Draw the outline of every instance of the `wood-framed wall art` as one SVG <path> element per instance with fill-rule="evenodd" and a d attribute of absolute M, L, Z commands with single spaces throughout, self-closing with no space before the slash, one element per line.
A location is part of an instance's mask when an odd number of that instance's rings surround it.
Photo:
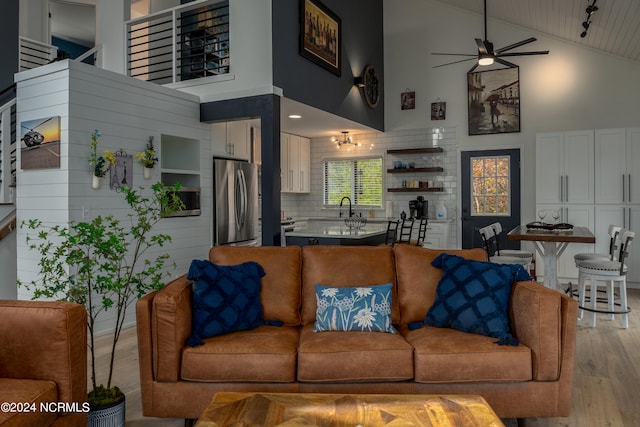
<path fill-rule="evenodd" d="M 467 73 L 468 99 L 468 125 L 469 135 L 477 135 L 520 132 L 520 94 L 519 67 Z"/>
<path fill-rule="evenodd" d="M 411 90 L 407 88 L 404 92 L 401 93 L 401 110 L 406 110 L 415 109 L 415 91 L 411 91 Z"/>
<path fill-rule="evenodd" d="M 117 190 L 124 185 L 132 189 L 133 163 L 133 157 L 122 149 L 115 152 L 116 163 L 110 167 L 110 188 L 113 190 Z"/>
<path fill-rule="evenodd" d="M 60 116 L 53 116 L 39 119 L 24 121 L 20 123 L 20 166 L 22 170 L 47 169 L 56 168 L 60 168 Z"/>
<path fill-rule="evenodd" d="M 300 55 L 306 58 L 339 76 L 341 75 L 341 40 L 342 36 L 341 27 L 341 19 L 333 12 L 318 0 L 300 0 Z"/>
<path fill-rule="evenodd" d="M 446 102 L 445 102 L 438 100 L 435 102 L 431 103 L 431 120 L 445 120 L 446 118 Z"/>

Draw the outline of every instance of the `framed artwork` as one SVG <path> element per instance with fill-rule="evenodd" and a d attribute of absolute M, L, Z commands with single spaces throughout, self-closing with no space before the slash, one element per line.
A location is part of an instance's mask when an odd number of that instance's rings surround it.
<path fill-rule="evenodd" d="M 431 103 L 431 120 L 445 120 L 446 118 L 446 102 L 433 102 L 435 103 Z"/>
<path fill-rule="evenodd" d="M 304 57 L 339 76 L 341 75 L 341 19 L 318 0 L 300 0 L 300 54 Z"/>
<path fill-rule="evenodd" d="M 475 135 L 505 133 L 520 132 L 520 104 L 519 67 L 503 69 L 468 73 L 468 123 L 469 135 Z"/>
<path fill-rule="evenodd" d="M 60 116 L 54 116 L 46 118 L 20 122 L 21 169 L 25 170 L 42 169 L 60 168 Z"/>
<path fill-rule="evenodd" d="M 116 190 L 125 185 L 131 188 L 133 184 L 132 181 L 133 157 L 122 150 L 120 150 L 115 152 L 116 163 L 110 167 L 110 187 L 112 190 Z"/>
<path fill-rule="evenodd" d="M 407 90 L 401 94 L 401 110 L 404 110 L 415 109 L 415 91 L 409 91 Z"/>

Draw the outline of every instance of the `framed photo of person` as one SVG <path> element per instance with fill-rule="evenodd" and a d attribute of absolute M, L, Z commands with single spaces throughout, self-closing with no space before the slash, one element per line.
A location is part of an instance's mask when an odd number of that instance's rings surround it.
<path fill-rule="evenodd" d="M 446 102 L 435 102 L 431 104 L 431 120 L 445 120 L 446 118 Z"/>
<path fill-rule="evenodd" d="M 519 67 L 513 68 L 467 73 L 468 85 L 468 123 L 469 135 L 475 135 L 505 133 L 520 132 L 520 94 Z"/>

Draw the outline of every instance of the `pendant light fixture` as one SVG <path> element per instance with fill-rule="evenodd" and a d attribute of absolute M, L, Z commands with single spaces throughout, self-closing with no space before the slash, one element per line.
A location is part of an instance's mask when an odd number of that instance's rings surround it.
<path fill-rule="evenodd" d="M 348 146 L 359 147 L 361 144 L 357 142 L 353 142 L 353 138 L 347 135 L 350 133 L 347 131 L 342 131 L 342 140 L 338 137 L 333 137 L 331 138 L 332 142 L 336 142 L 337 148 L 341 148 L 343 145 Z"/>

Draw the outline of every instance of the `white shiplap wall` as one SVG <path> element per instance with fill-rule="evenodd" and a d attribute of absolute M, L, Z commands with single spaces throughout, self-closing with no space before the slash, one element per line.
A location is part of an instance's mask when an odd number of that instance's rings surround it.
<path fill-rule="evenodd" d="M 158 151 L 162 134 L 201 140 L 200 162 L 202 194 L 211 194 L 210 128 L 199 121 L 200 110 L 198 97 L 150 83 L 140 81 L 74 61 L 64 61 L 18 74 L 16 78 L 18 95 L 17 122 L 55 116 L 61 116 L 61 169 L 18 171 L 18 192 L 16 201 L 18 221 L 37 217 L 48 223 L 65 223 L 70 220 L 78 221 L 109 213 L 126 221 L 128 209 L 121 195 L 109 188 L 107 178 L 99 191 L 91 188 L 92 173 L 88 161 L 91 133 L 97 128 L 102 134 L 97 151 L 123 149 L 131 155 L 143 150 L 149 137 L 153 135 Z M 163 219 L 155 231 L 170 233 L 174 242 L 157 253 L 169 252 L 178 267 L 171 273 L 173 278 L 187 271 L 191 259 L 206 259 L 210 241 L 210 197 L 202 197 L 202 216 Z M 37 268 L 37 253 L 28 250 L 25 244 L 26 230 L 18 230 L 17 266 L 19 279 L 26 281 L 34 279 Z M 149 186 L 160 179 L 160 172 L 157 165 L 151 180 L 143 180 L 142 166 L 134 160 L 133 187 L 143 186 L 149 195 Z M 97 330 L 108 330 L 112 321 L 112 312 L 107 312 Z M 29 299 L 32 295 L 23 288 L 18 288 L 18 298 Z M 134 322 L 132 305 L 128 322 Z"/>
<path fill-rule="evenodd" d="M 457 200 L 458 137 L 456 127 L 444 127 L 407 130 L 399 130 L 382 133 L 356 134 L 352 135 L 355 141 L 361 143 L 361 147 L 349 152 L 342 148 L 338 150 L 330 138 L 316 138 L 311 140 L 311 192 L 306 194 L 281 193 L 281 207 L 287 217 L 316 217 L 321 216 L 338 217 L 337 209 L 323 208 L 323 173 L 322 169 L 324 159 L 331 158 L 382 155 L 384 160 L 383 189 L 383 208 L 373 210 L 376 218 L 385 218 L 384 206 L 386 201 L 393 201 L 393 214 L 398 217 L 403 210 L 409 214 L 409 201 L 414 199 L 419 195 L 423 195 L 429 202 L 429 216 L 435 218 L 435 202 L 440 200 L 445 203 L 449 218 L 456 218 Z M 400 187 L 403 179 L 411 180 L 443 182 L 444 193 L 415 192 L 403 193 L 391 193 L 386 189 Z M 389 174 L 385 170 L 392 168 L 394 159 L 406 162 L 414 162 L 416 167 L 431 166 L 435 160 L 444 167 L 444 173 L 423 173 Z M 389 155 L 386 150 L 440 146 L 445 151 L 440 155 L 421 154 L 417 155 Z M 457 227 L 450 227 L 449 241 L 457 245 Z M 357 214 L 361 213 L 366 217 L 369 213 L 355 209 Z"/>

